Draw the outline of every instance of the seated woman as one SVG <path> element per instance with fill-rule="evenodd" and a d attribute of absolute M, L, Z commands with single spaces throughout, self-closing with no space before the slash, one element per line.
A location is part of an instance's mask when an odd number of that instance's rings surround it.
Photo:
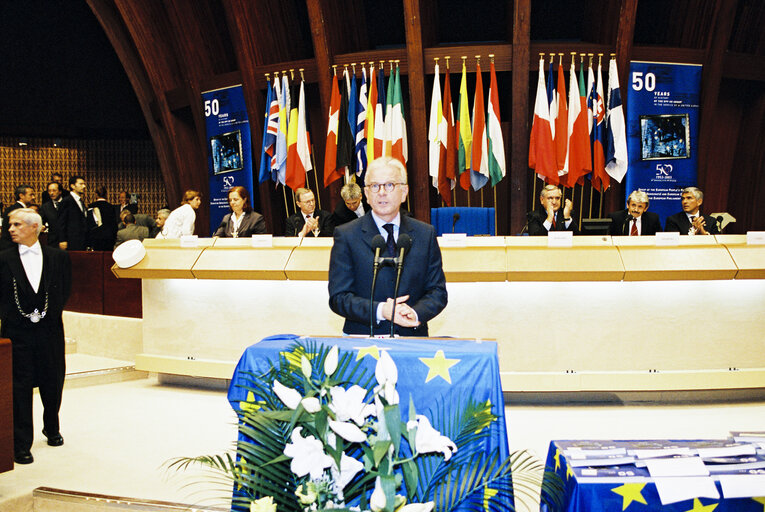
<path fill-rule="evenodd" d="M 231 213 L 225 215 L 220 225 L 213 235 L 216 237 L 249 237 L 254 234 L 266 234 L 266 228 L 264 217 L 260 214 L 252 210 L 249 204 L 249 195 L 246 189 L 241 186 L 235 186 L 230 189 L 228 193 L 228 201 L 231 209 Z"/>
<path fill-rule="evenodd" d="M 183 200 L 181 206 L 172 211 L 165 222 L 162 232 L 162 238 L 177 239 L 184 235 L 193 235 L 195 226 L 196 212 L 201 203 L 201 195 L 198 191 L 192 190 L 187 190 L 184 194 Z"/>

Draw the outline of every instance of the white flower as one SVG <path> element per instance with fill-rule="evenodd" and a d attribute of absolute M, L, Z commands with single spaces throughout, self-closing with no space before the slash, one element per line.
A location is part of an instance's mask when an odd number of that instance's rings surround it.
<path fill-rule="evenodd" d="M 391 382 L 394 386 L 397 381 L 397 368 L 394 362 L 388 353 L 388 351 L 382 351 L 379 359 L 376 364 L 375 374 L 378 384 L 383 385 L 388 382 Z"/>
<path fill-rule="evenodd" d="M 292 459 L 290 467 L 292 472 L 297 476 L 300 477 L 310 474 L 311 479 L 317 479 L 321 477 L 325 469 L 332 465 L 333 459 L 324 452 L 322 442 L 311 436 L 304 438 L 300 435 L 303 427 L 296 427 L 291 434 L 291 439 L 292 443 L 285 446 L 283 453 Z"/>
<path fill-rule="evenodd" d="M 423 503 L 417 503 L 407 504 L 396 512 L 431 512 L 434 507 L 434 501 Z"/>
<path fill-rule="evenodd" d="M 358 473 L 364 469 L 364 464 L 360 461 L 343 453 L 341 457 L 340 467 L 339 472 L 334 462 L 331 469 L 332 473 L 332 477 L 335 483 L 340 490 L 344 489 L 353 479 Z"/>
<path fill-rule="evenodd" d="M 415 448 L 418 453 L 424 453 L 441 452 L 444 456 L 444 460 L 448 461 L 453 453 L 457 450 L 456 445 L 447 437 L 442 435 L 432 427 L 427 417 L 421 415 L 417 415 L 416 420 L 407 422 L 407 429 L 410 430 L 416 429 L 415 442 Z"/>
<path fill-rule="evenodd" d="M 325 359 L 324 364 L 324 372 L 327 377 L 333 375 L 337 368 L 338 364 L 338 346 L 334 345 L 330 350 Z"/>
<path fill-rule="evenodd" d="M 277 508 L 276 503 L 273 502 L 273 498 L 270 496 L 266 496 L 256 500 L 252 501 L 249 508 L 250 512 L 276 512 Z"/>
<path fill-rule="evenodd" d="M 290 409 L 296 409 L 301 401 L 302 397 L 297 390 L 287 387 L 282 384 L 277 380 L 274 380 L 273 387 L 274 392 L 281 401 Z"/>
<path fill-rule="evenodd" d="M 301 403 L 306 411 L 313 414 L 321 410 L 321 405 L 317 397 L 308 397 L 301 400 Z"/>
<path fill-rule="evenodd" d="M 375 482 L 375 487 L 373 492 L 370 497 L 369 506 L 373 512 L 380 512 L 384 509 L 386 504 L 386 500 L 384 492 L 381 486 L 381 480 L 379 476 L 377 476 Z"/>
<path fill-rule="evenodd" d="M 343 422 L 352 420 L 359 426 L 363 425 L 366 417 L 374 414 L 374 407 L 370 404 L 365 404 L 364 401 L 367 391 L 363 388 L 357 385 L 353 385 L 347 390 L 339 386 L 335 386 L 330 389 L 330 394 L 332 401 L 329 407 L 335 413 L 337 420 Z"/>
<path fill-rule="evenodd" d="M 310 378 L 311 377 L 312 369 L 310 361 L 303 355 L 301 357 L 301 366 L 302 372 L 306 378 Z"/>
<path fill-rule="evenodd" d="M 347 441 L 361 443 L 366 441 L 367 439 L 366 435 L 355 425 L 351 423 L 329 420 L 329 427 L 338 435 Z"/>

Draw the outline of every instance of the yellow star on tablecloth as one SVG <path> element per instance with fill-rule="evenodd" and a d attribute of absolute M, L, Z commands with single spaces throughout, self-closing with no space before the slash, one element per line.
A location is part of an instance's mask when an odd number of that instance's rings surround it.
<path fill-rule="evenodd" d="M 701 504 L 700 500 L 698 498 L 694 498 L 693 508 L 685 512 L 713 512 L 718 505 L 718 503 L 713 503 L 705 506 Z"/>
<path fill-rule="evenodd" d="M 449 359 L 445 358 L 444 350 L 438 350 L 433 358 L 420 358 L 418 359 L 430 369 L 424 383 L 426 383 L 438 376 L 442 377 L 447 383 L 452 384 L 449 369 L 461 361 L 458 359 Z"/>
<path fill-rule="evenodd" d="M 364 356 L 369 355 L 375 359 L 375 360 L 379 360 L 380 356 L 379 349 L 380 348 L 375 345 L 367 347 L 362 347 L 358 348 L 358 352 L 356 357 L 356 361 L 361 360 Z"/>
<path fill-rule="evenodd" d="M 623 497 L 623 512 L 634 501 L 647 505 L 645 498 L 641 495 L 642 490 L 646 484 L 644 483 L 628 483 L 621 486 L 611 489 L 611 491 Z"/>
<path fill-rule="evenodd" d="M 247 396 L 245 401 L 240 401 L 240 409 L 246 412 L 259 410 L 262 402 L 255 403 L 255 396 L 252 391 L 248 391 Z"/>
<path fill-rule="evenodd" d="M 484 510 L 487 512 L 489 511 L 489 502 L 492 498 L 498 494 L 498 491 L 487 486 L 484 491 L 483 504 Z"/>
<path fill-rule="evenodd" d="M 574 476 L 574 473 L 570 465 L 567 462 L 566 467 L 566 477 L 567 481 L 570 477 Z"/>
<path fill-rule="evenodd" d="M 556 452 L 553 458 L 554 458 L 555 462 L 555 466 L 554 471 L 556 471 L 556 472 L 560 469 L 561 465 L 560 464 L 560 460 L 561 452 L 559 448 L 556 448 Z"/>
<path fill-rule="evenodd" d="M 301 360 L 302 356 L 306 356 L 309 361 L 313 359 L 318 354 L 312 353 L 306 353 L 303 347 L 299 346 L 292 351 L 281 351 L 280 354 L 282 356 L 288 361 L 292 370 L 301 369 Z"/>
<path fill-rule="evenodd" d="M 765 512 L 765 497 L 753 497 L 752 500 L 758 503 L 763 505 L 763 512 Z"/>

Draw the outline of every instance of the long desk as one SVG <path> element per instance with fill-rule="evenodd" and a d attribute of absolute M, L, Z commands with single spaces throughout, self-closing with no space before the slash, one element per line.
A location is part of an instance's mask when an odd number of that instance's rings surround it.
<path fill-rule="evenodd" d="M 765 332 L 765 246 L 746 246 L 746 236 L 724 235 L 715 237 L 681 237 L 678 247 L 657 247 L 651 237 L 574 236 L 573 247 L 548 247 L 545 237 L 471 237 L 461 245 L 440 238 L 449 297 L 447 308 L 429 323 L 431 335 L 497 340 L 503 390 L 507 392 L 613 392 L 765 388 L 765 353 L 758 332 Z M 249 239 L 200 239 L 198 248 L 181 248 L 177 240 L 145 240 L 146 259 L 130 269 L 113 269 L 117 276 L 143 279 L 143 353 L 136 358 L 137 368 L 146 371 L 227 379 L 244 348 L 273 332 L 340 334 L 344 320 L 329 310 L 326 278 L 332 239 L 273 238 L 273 247 L 256 248 Z"/>
<path fill-rule="evenodd" d="M 658 511 L 669 512 L 713 511 L 718 512 L 762 512 L 765 507 L 765 497 L 726 498 L 726 488 L 721 483 L 721 479 L 753 476 L 758 479 L 765 479 L 765 469 L 747 469 L 723 471 L 712 470 L 707 490 L 699 497 L 682 496 L 682 500 L 662 505 L 657 486 L 657 478 L 653 478 L 646 467 L 638 467 L 633 463 L 626 462 L 614 466 L 598 465 L 577 467 L 572 465 L 574 449 L 591 450 L 588 455 L 600 450 L 662 450 L 671 447 L 695 449 L 717 447 L 728 443 L 722 440 L 645 440 L 640 441 L 582 440 L 578 441 L 552 441 L 549 448 L 546 465 L 562 479 L 566 488 L 561 508 L 541 506 L 541 512 L 605 512 L 609 511 L 646 512 Z M 676 492 L 681 484 L 669 479 L 680 479 L 684 477 L 663 477 L 662 481 Z M 750 458 L 765 462 L 765 456 L 758 454 Z M 706 468 L 714 468 L 713 464 L 706 464 Z M 760 480 L 761 487 L 765 481 Z"/>

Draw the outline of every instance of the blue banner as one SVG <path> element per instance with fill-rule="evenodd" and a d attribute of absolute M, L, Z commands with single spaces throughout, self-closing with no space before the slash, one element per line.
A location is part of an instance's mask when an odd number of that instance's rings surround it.
<path fill-rule="evenodd" d="M 229 211 L 227 192 L 232 186 L 242 186 L 247 189 L 251 199 L 250 205 L 252 207 L 253 189 L 251 145 L 251 135 L 246 106 L 241 85 L 202 93 L 206 125 L 209 177 L 210 205 L 210 226 L 211 234 L 216 230 L 223 218 Z"/>
<path fill-rule="evenodd" d="M 626 128 L 629 159 L 629 171 L 626 176 L 625 196 L 638 189 L 647 192 L 650 202 L 649 209 L 659 215 L 663 227 L 666 217 L 681 210 L 680 197 L 683 188 L 697 185 L 697 164 L 700 88 L 702 68 L 698 65 L 643 62 L 630 63 L 630 88 L 627 98 Z"/>

